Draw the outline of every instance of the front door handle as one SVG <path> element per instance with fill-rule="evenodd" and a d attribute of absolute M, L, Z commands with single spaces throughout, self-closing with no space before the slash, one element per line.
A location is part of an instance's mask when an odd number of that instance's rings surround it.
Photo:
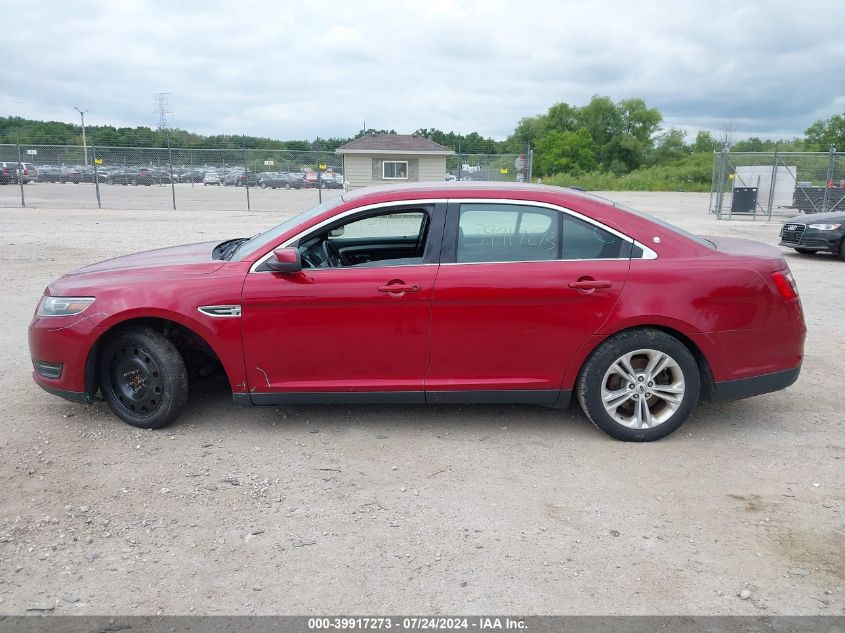
<path fill-rule="evenodd" d="M 378 291 L 380 292 L 392 294 L 398 294 L 410 292 L 419 292 L 422 287 L 418 284 L 409 285 L 399 280 L 395 280 L 378 287 Z"/>
<path fill-rule="evenodd" d="M 613 284 L 607 280 L 597 280 L 588 278 L 586 279 L 580 279 L 568 284 L 570 288 L 585 291 L 590 291 L 598 289 L 603 289 L 610 288 Z"/>

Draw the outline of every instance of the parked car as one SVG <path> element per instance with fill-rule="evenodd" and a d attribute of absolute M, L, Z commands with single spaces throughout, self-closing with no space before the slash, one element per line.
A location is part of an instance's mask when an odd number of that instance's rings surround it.
<path fill-rule="evenodd" d="M 22 177 L 24 184 L 28 184 L 37 180 L 37 169 L 32 163 L 22 162 L 20 165 L 22 172 Z"/>
<path fill-rule="evenodd" d="M 16 184 L 21 181 L 25 184 L 35 181 L 37 177 L 36 168 L 30 163 L 19 163 L 11 162 L 0 162 L 0 184 Z"/>
<path fill-rule="evenodd" d="M 238 405 L 287 405 L 307 403 L 529 403 L 565 408 L 574 397 L 594 424 L 615 438 L 631 441 L 655 440 L 679 428 L 701 400 L 731 400 L 783 389 L 796 381 L 802 364 L 805 327 L 798 291 L 779 249 L 744 239 L 697 237 L 663 222 L 591 195 L 555 187 L 506 184 L 430 183 L 360 190 L 335 197 L 254 237 L 160 249 L 92 264 L 48 284 L 30 325 L 29 340 L 35 382 L 51 393 L 83 403 L 102 396 L 119 418 L 134 426 L 157 429 L 174 420 L 186 405 L 190 376 L 211 362 L 221 364 Z"/>
<path fill-rule="evenodd" d="M 82 166 L 74 168 L 78 178 L 73 181 L 77 183 L 81 182 L 92 183 L 96 180 L 101 183 L 108 181 L 108 173 L 93 169 L 93 167 Z"/>
<path fill-rule="evenodd" d="M 221 186 L 222 182 L 217 172 L 213 171 L 205 172 L 205 174 L 202 181 L 204 186 L 213 185 Z"/>
<path fill-rule="evenodd" d="M 37 179 L 39 182 L 54 183 L 70 183 L 79 184 L 84 179 L 81 173 L 77 168 L 71 167 L 66 167 L 42 166 L 37 169 Z"/>
<path fill-rule="evenodd" d="M 136 185 L 139 183 L 140 173 L 137 168 L 129 167 L 122 167 L 107 174 L 107 183 L 115 185 Z"/>
<path fill-rule="evenodd" d="M 107 180 L 110 184 L 131 185 L 135 186 L 139 185 L 150 186 L 154 184 L 170 183 L 170 177 L 169 172 L 155 168 L 141 167 L 137 168 L 131 167 L 127 167 L 119 169 L 108 174 Z"/>
<path fill-rule="evenodd" d="M 342 178 L 341 180 L 331 177 L 324 177 L 319 181 L 320 186 L 325 189 L 342 189 L 343 185 Z"/>
<path fill-rule="evenodd" d="M 206 172 L 202 170 L 189 170 L 191 171 L 186 171 L 179 174 L 178 179 L 179 182 L 196 183 L 202 183 Z"/>
<path fill-rule="evenodd" d="M 18 184 L 19 180 L 18 175 L 20 171 L 18 162 L 0 162 L 0 184 Z"/>
<path fill-rule="evenodd" d="M 298 189 L 303 186 L 303 178 L 295 174 L 283 172 L 267 172 L 259 175 L 257 185 L 263 188 L 280 188 L 289 189 L 293 188 Z"/>
<path fill-rule="evenodd" d="M 249 171 L 231 170 L 223 179 L 223 185 L 230 186 L 250 186 L 254 187 L 258 185 L 258 181 L 255 173 Z"/>
<path fill-rule="evenodd" d="M 780 235 L 780 245 L 792 248 L 799 253 L 808 255 L 823 252 L 835 254 L 841 260 L 845 261 L 845 211 L 826 213 L 815 213 L 811 215 L 800 215 L 787 220 L 782 227 Z"/>

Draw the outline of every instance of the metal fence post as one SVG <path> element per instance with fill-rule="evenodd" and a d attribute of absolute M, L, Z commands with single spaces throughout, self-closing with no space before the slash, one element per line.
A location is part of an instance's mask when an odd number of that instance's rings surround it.
<path fill-rule="evenodd" d="M 772 172 L 770 180 L 769 196 L 767 206 L 767 216 L 770 221 L 772 215 L 775 187 L 777 179 L 778 163 L 778 145 L 776 142 L 774 151 Z"/>
<path fill-rule="evenodd" d="M 836 151 L 835 147 L 832 143 L 829 149 L 828 163 L 825 181 L 825 187 L 821 212 L 824 213 L 828 211 L 830 204 L 830 197 L 833 184 L 833 179 L 836 156 Z"/>
<path fill-rule="evenodd" d="M 168 133 L 167 138 L 168 160 L 170 182 L 171 186 L 172 200 L 172 208 L 175 212 L 176 208 L 175 187 L 173 180 L 172 152 L 171 148 L 170 137 Z"/>
<path fill-rule="evenodd" d="M 462 180 L 463 162 L 461 151 L 461 142 L 460 138 L 458 139 L 457 156 L 458 161 L 457 178 L 458 181 Z"/>
<path fill-rule="evenodd" d="M 23 170 L 21 150 L 19 142 L 18 141 L 17 146 L 18 166 L 16 171 L 20 188 L 21 202 L 21 207 L 24 208 L 26 207 L 25 200 L 24 185 L 23 180 Z"/>
<path fill-rule="evenodd" d="M 720 162 L 719 167 L 719 175 L 717 185 L 717 195 L 715 212 L 718 218 L 721 219 L 724 194 L 724 190 L 727 168 L 727 162 L 728 145 L 726 142 L 722 147 L 719 157 Z"/>
<path fill-rule="evenodd" d="M 98 208 L 102 208 L 101 204 L 101 200 L 99 184 L 99 178 L 97 166 L 98 166 L 98 161 L 96 151 L 96 146 L 92 143 L 92 149 L 93 171 L 93 178 L 95 186 L 95 194 L 98 204 Z"/>
<path fill-rule="evenodd" d="M 246 197 L 247 207 L 248 211 L 251 211 L 250 197 L 249 190 L 249 177 L 248 158 L 247 149 L 244 141 L 243 151 L 244 155 L 244 167 L 245 171 L 244 173 L 245 177 L 244 184 L 246 192 Z"/>
<path fill-rule="evenodd" d="M 527 174 L 527 182 L 531 183 L 533 174 L 533 150 L 530 143 L 527 146 L 528 163 Z"/>

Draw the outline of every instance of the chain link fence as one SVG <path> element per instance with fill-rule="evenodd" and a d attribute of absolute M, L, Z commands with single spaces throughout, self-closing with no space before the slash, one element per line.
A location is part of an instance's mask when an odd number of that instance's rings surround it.
<path fill-rule="evenodd" d="M 284 200 L 273 192 L 284 190 L 312 190 L 315 204 L 325 196 L 336 195 L 343 187 L 342 158 L 332 152 L 283 150 L 152 148 L 50 145 L 0 145 L 0 185 L 17 185 L 17 187 L 0 187 L 0 206 L 73 208 L 156 209 L 188 209 L 199 210 L 204 208 L 260 210 L 276 211 L 284 206 Z"/>
<path fill-rule="evenodd" d="M 710 211 L 720 219 L 729 219 L 735 216 L 771 219 L 772 215 L 793 216 L 802 213 L 822 213 L 830 211 L 845 211 L 845 154 L 837 152 L 832 146 L 828 152 L 732 152 L 726 147 L 714 154 L 710 202 Z"/>
<path fill-rule="evenodd" d="M 333 152 L 319 151 L 233 148 L 223 149 L 156 148 L 50 145 L 0 144 L 0 207 L 145 209 L 164 210 L 199 210 L 203 209 L 277 211 L 286 207 L 287 191 L 300 191 L 298 202 L 305 202 L 302 197 L 312 197 L 315 204 L 344 190 L 343 157 Z M 530 151 L 521 154 L 461 153 L 447 157 L 446 180 L 530 181 Z"/>

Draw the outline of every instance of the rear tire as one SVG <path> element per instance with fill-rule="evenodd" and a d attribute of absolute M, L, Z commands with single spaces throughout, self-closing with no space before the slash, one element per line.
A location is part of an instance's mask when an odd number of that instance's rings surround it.
<path fill-rule="evenodd" d="M 683 343 L 667 333 L 652 329 L 638 329 L 624 332 L 610 338 L 594 351 L 582 368 L 577 385 L 577 393 L 582 409 L 593 424 L 616 439 L 636 442 L 653 441 L 668 435 L 679 428 L 691 414 L 699 400 L 701 382 L 698 363 Z"/>
<path fill-rule="evenodd" d="M 177 418 L 186 404 L 188 393 L 188 379 L 184 361 L 175 346 L 159 332 L 149 327 L 140 327 L 135 329 L 119 331 L 108 339 L 102 347 L 98 365 L 98 378 L 101 392 L 114 413 L 126 423 L 136 427 L 153 429 L 162 428 Z"/>

